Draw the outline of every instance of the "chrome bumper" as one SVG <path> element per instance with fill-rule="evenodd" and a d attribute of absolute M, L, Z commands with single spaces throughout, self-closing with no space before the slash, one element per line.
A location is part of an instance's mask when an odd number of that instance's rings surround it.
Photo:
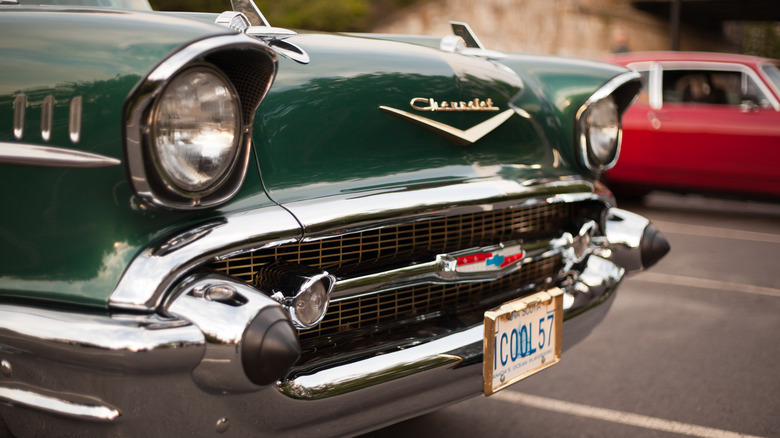
<path fill-rule="evenodd" d="M 209 341 L 201 328 L 186 320 L 148 315 L 91 315 L 0 304 L 0 412 L 13 433 L 19 436 L 51 436 L 80 433 L 86 436 L 126 435 L 137 436 L 207 435 L 226 432 L 238 436 L 340 436 L 357 434 L 424 413 L 482 393 L 482 344 L 483 328 L 481 324 L 402 350 L 293 377 L 274 385 L 238 390 L 218 390 L 195 375 L 207 361 L 216 361 L 213 370 L 218 373 L 220 357 L 209 354 Z M 645 218 L 612 208 L 605 241 L 589 241 L 586 253 L 571 244 L 572 257 L 583 269 L 565 285 L 563 346 L 565 351 L 585 337 L 605 316 L 620 281 L 629 270 L 641 269 L 663 249 L 665 243 Z"/>

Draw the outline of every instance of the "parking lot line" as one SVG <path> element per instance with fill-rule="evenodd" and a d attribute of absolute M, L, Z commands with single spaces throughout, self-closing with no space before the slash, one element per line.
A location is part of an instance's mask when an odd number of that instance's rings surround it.
<path fill-rule="evenodd" d="M 707 438 L 760 438 L 755 436 L 668 420 L 636 414 L 590 406 L 511 391 L 503 391 L 490 396 L 502 401 L 565 414 L 578 416 L 660 431 Z"/>
<path fill-rule="evenodd" d="M 662 233 L 691 235 L 718 238 L 723 238 L 762 242 L 773 243 L 780 243 L 780 234 L 756 232 L 709 226 L 695 225 L 653 220 L 653 224 L 660 229 Z"/>
<path fill-rule="evenodd" d="M 776 297 L 780 297 L 780 289 L 737 283 L 708 279 L 697 278 L 677 275 L 652 272 L 645 272 L 632 278 L 632 281 L 642 281 L 659 284 L 701 288 L 744 293 Z"/>

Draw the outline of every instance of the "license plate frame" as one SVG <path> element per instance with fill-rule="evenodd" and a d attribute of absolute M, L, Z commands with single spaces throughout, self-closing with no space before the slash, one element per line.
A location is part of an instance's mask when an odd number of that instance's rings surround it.
<path fill-rule="evenodd" d="M 508 302 L 484 313 L 483 359 L 483 389 L 486 397 L 500 390 L 558 363 L 561 358 L 561 347 L 563 312 L 563 291 L 557 287 Z"/>

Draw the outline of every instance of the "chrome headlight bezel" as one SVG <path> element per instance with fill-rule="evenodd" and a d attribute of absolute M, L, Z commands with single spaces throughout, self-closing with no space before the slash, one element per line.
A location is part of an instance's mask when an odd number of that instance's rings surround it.
<path fill-rule="evenodd" d="M 594 92 L 582 105 L 577 112 L 575 124 L 575 144 L 578 151 L 576 155 L 581 165 L 591 173 L 597 176 L 614 166 L 618 162 L 622 140 L 622 116 L 635 99 L 641 87 L 640 74 L 632 70 L 617 75 Z M 610 118 L 614 118 L 614 131 L 608 135 L 610 145 L 606 148 L 600 150 L 594 139 L 599 133 L 594 130 L 601 124 L 601 128 L 612 129 L 607 127 Z M 597 124 L 595 119 L 601 119 Z"/>
<path fill-rule="evenodd" d="M 137 208 L 155 207 L 170 210 L 188 210 L 208 208 L 225 203 L 238 193 L 244 181 L 250 163 L 253 119 L 257 108 L 267 94 L 275 78 L 278 66 L 278 59 L 275 53 L 266 43 L 243 34 L 217 36 L 196 41 L 180 48 L 159 64 L 143 79 L 138 83 L 126 101 L 123 109 L 124 131 L 124 148 L 128 177 L 135 194 L 131 204 Z M 159 156 L 155 155 L 153 143 L 153 123 L 159 100 L 168 86 L 179 76 L 192 68 L 206 68 L 220 76 L 231 88 L 238 100 L 237 126 L 235 140 L 235 155 L 224 173 L 210 183 L 195 189 L 180 186 L 161 170 Z"/>

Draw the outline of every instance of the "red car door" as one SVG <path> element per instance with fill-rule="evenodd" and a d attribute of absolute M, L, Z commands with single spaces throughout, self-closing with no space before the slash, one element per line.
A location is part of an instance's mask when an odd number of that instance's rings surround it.
<path fill-rule="evenodd" d="M 677 186 L 743 191 L 780 191 L 780 117 L 774 109 L 751 109 L 741 110 L 739 105 L 696 104 L 684 103 L 665 103 L 662 109 L 648 111 L 647 116 L 651 129 L 649 133 L 652 150 L 648 155 L 647 162 L 655 180 L 660 183 Z"/>
<path fill-rule="evenodd" d="M 761 92 L 744 72 L 695 70 L 690 68 L 679 70 L 663 70 L 663 81 L 657 81 L 656 109 L 640 98 L 623 118 L 624 134 L 620 163 L 609 175 L 617 180 L 628 180 L 659 186 L 725 191 L 743 191 L 780 194 L 780 114 L 761 97 Z"/>

